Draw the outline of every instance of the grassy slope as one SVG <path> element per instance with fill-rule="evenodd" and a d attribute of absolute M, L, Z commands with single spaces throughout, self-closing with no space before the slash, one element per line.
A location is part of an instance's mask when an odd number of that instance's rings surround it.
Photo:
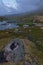
<path fill-rule="evenodd" d="M 39 60 L 39 65 L 43 65 L 43 30 L 40 29 L 40 28 L 36 27 L 33 28 L 31 27 L 27 29 L 24 29 L 22 27 L 18 30 L 23 31 L 23 33 L 19 33 L 18 35 L 17 33 L 14 33 L 14 29 L 13 30 L 10 30 L 7 32 L 7 31 L 0 31 L 0 50 L 3 48 L 4 45 L 6 45 L 12 38 L 16 38 L 17 36 L 18 38 L 22 38 L 22 39 L 26 37 L 30 36 L 31 38 L 30 39 L 32 41 L 31 44 L 29 44 L 29 45 L 27 44 L 28 45 L 28 47 L 27 46 L 25 47 L 28 50 L 29 49 L 33 55 L 36 56 L 38 59 Z M 16 22 L 18 22 L 18 25 L 21 25 L 22 26 L 25 23 L 28 24 L 29 23 L 29 24 L 32 24 L 34 17 L 31 17 L 29 18 L 29 16 L 27 16 L 26 17 L 24 16 L 24 17 L 13 17 L 13 18 L 12 17 L 10 18 L 11 21 L 12 19 L 15 20 Z M 41 41 L 41 44 L 38 43 L 37 45 L 33 43 L 36 43 L 37 40 Z M 12 63 L 10 62 L 6 64 L 6 63 L 2 65 L 12 65 Z M 28 40 L 27 41 L 23 40 L 24 42 L 26 42 L 26 43 L 30 43 Z M 6 18 L 4 18 L 4 21 Z M 9 20 L 9 18 L 6 19 Z M 38 17 L 39 19 L 40 17 Z M 23 22 L 21 23 L 21 21 Z M 35 18 L 37 18 L 35 17 Z M 12 31 L 10 32 L 10 31 Z M 42 19 L 41 19 L 42 20 Z M 30 22 L 31 21 L 31 22 Z M 36 21 L 35 22 L 36 22 Z M 38 22 L 38 21 L 37 22 Z M 40 21 L 41 22 L 41 21 Z M 21 24 L 22 24 L 22 25 Z M 37 49 L 36 49 L 37 48 Z"/>
<path fill-rule="evenodd" d="M 33 55 L 37 57 L 39 61 L 39 65 L 43 65 L 43 42 L 39 45 L 34 44 L 36 43 L 36 40 L 38 40 L 42 41 L 43 39 L 43 30 L 39 30 L 41 29 L 37 27 L 31 28 L 31 27 L 27 29 L 20 28 L 19 30 L 24 32 L 23 33 L 19 33 L 19 34 L 14 32 L 14 29 L 12 30 L 13 29 L 9 30 L 7 31 L 9 32 L 5 31 L 0 31 L 0 51 L 2 49 L 4 45 L 5 45 L 13 38 L 22 38 L 22 39 L 26 37 L 27 38 L 30 34 L 31 38 L 30 40 L 32 41 L 30 45 L 30 42 L 28 41 L 29 40 L 25 41 L 26 39 L 22 40 L 26 43 L 23 45 L 27 46 L 25 48 L 28 50 L 26 51 L 30 50 Z M 10 65 L 11 65 L 11 63 L 7 63 Z M 24 45 L 27 44 L 28 46 Z M 29 45 L 28 44 L 29 42 Z M 38 42 L 38 44 L 39 44 L 39 43 Z M 5 63 L 5 65 L 6 65 L 6 64 Z"/>
<path fill-rule="evenodd" d="M 34 19 L 36 23 L 37 22 L 42 22 L 43 24 L 43 16 L 41 15 L 23 15 L 25 16 L 19 15 L 21 16 L 17 15 L 19 16 L 12 15 L 10 16 L 6 16 L 0 17 L 0 18 L 1 21 L 5 20 L 9 21 L 9 19 L 11 23 L 12 19 L 16 24 L 16 22 L 21 23 L 21 22 L 24 23 L 22 22 L 26 23 L 30 23 L 30 20 L 32 23 Z M 36 20 L 37 20 L 37 21 L 36 22 Z"/>

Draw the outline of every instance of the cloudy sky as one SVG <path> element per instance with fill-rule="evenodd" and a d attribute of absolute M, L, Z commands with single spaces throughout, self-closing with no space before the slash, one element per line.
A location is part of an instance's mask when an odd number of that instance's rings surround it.
<path fill-rule="evenodd" d="M 28 12 L 26 11 L 31 12 L 35 10 L 38 10 L 40 5 L 42 5 L 43 3 L 42 1 L 43 1 L 43 0 L 40 1 L 41 0 L 0 0 L 0 15 L 4 14 L 2 15 L 7 14 L 11 13 L 10 14 L 12 13 L 17 14 L 17 13 Z"/>

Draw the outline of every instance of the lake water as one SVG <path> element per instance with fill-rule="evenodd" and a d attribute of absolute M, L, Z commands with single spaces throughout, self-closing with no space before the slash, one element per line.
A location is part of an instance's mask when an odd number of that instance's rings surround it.
<path fill-rule="evenodd" d="M 0 22 L 0 30 L 10 29 L 13 28 L 17 28 L 19 26 L 15 23 L 8 23 L 4 21 L 5 22 Z"/>

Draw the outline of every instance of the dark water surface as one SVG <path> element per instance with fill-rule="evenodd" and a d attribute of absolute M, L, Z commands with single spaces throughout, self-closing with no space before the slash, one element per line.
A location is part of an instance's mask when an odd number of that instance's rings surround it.
<path fill-rule="evenodd" d="M 15 23 L 8 23 L 4 21 L 2 22 L 0 22 L 0 30 L 10 29 L 13 28 L 17 28 L 19 26 Z"/>

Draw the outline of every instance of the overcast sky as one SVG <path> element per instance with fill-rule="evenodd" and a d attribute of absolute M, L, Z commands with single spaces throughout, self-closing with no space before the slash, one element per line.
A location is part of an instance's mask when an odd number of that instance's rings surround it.
<path fill-rule="evenodd" d="M 19 13 L 20 11 L 20 13 L 24 12 L 28 12 L 26 11 L 31 12 L 35 10 L 39 10 L 38 9 L 42 2 L 43 5 L 43 2 L 40 1 L 43 1 L 43 0 L 39 1 L 41 0 L 0 0 L 0 13 L 5 13 L 3 14 L 7 13 L 5 14 L 13 12 L 15 15 L 15 13 Z M 3 10 L 3 11 L 2 12 L 2 10 Z"/>

